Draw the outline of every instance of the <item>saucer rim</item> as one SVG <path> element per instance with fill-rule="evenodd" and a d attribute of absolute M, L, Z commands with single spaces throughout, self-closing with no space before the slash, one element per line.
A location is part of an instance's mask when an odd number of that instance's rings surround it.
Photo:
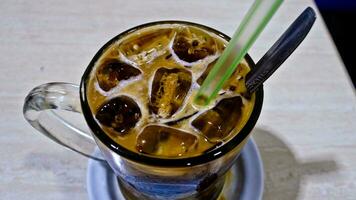
<path fill-rule="evenodd" d="M 261 200 L 262 198 L 264 186 L 264 177 L 263 164 L 259 150 L 257 145 L 251 136 L 250 138 L 241 152 L 239 159 L 241 159 L 243 164 L 243 169 L 242 169 L 245 173 L 244 177 L 249 177 L 243 179 L 244 183 L 242 189 L 240 193 L 240 200 Z M 119 190 L 119 186 L 117 180 L 115 176 L 113 176 L 113 172 L 108 170 L 109 166 L 105 163 L 91 159 L 88 161 L 86 181 L 87 185 L 87 191 L 89 200 L 111 200 L 115 199 L 120 200 L 124 200 L 123 196 Z M 100 154 L 98 149 L 96 149 L 93 154 Z M 108 190 L 104 188 L 112 188 Z"/>

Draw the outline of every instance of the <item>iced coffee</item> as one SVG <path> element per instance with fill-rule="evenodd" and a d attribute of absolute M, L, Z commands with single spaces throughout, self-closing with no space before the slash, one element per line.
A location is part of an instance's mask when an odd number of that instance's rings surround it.
<path fill-rule="evenodd" d="M 206 153 L 222 145 L 238 134 L 248 120 L 253 109 L 255 98 L 254 94 L 249 94 L 245 87 L 245 78 L 250 69 L 246 61 L 242 61 L 220 91 L 218 96 L 212 104 L 204 108 L 198 108 L 193 105 L 193 100 L 198 90 L 226 46 L 227 42 L 217 34 L 208 32 L 198 27 L 179 24 L 158 24 L 135 31 L 127 33 L 105 49 L 101 56 L 96 62 L 91 74 L 87 90 L 88 103 L 94 116 L 106 134 L 121 146 L 133 152 L 150 156 L 164 158 L 173 158 L 192 157 Z"/>

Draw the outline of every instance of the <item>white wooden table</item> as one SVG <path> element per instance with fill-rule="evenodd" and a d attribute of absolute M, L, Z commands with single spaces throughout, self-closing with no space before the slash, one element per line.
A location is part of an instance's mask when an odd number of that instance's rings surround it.
<path fill-rule="evenodd" d="M 233 0 L 217 1 L 213 0 L 179 1 L 155 0 L 105 1 L 101 2 L 94 0 L 63 0 L 59 1 L 51 0 L 2 0 L 0 4 L 0 176 L 0 199 L 49 199 L 53 200 L 86 199 L 86 168 L 88 160 L 57 145 L 38 133 L 26 123 L 22 115 L 23 99 L 30 89 L 42 83 L 56 81 L 79 83 L 83 71 L 97 50 L 109 39 L 128 28 L 147 22 L 168 19 L 176 19 L 197 22 L 213 27 L 231 35 L 247 9 L 253 0 Z M 351 85 L 342 63 L 319 15 L 311 33 L 294 54 L 265 86 L 265 98 L 263 112 L 254 132 L 254 137 L 258 144 L 263 158 L 265 169 L 265 188 L 264 199 L 272 200 L 285 199 L 356 199 L 356 110 L 355 91 Z M 257 61 L 301 11 L 308 6 L 314 7 L 312 0 L 290 0 L 285 2 L 250 52 Z"/>

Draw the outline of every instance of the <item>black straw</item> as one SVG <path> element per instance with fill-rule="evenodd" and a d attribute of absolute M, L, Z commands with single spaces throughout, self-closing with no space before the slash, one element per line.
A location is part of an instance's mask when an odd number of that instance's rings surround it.
<path fill-rule="evenodd" d="M 246 84 L 247 90 L 251 93 L 257 90 L 259 86 L 273 74 L 281 65 L 294 51 L 304 39 L 309 32 L 314 23 L 316 19 L 316 14 L 312 8 L 308 7 L 303 12 L 288 28 L 283 34 L 257 63 L 255 68 L 248 74 Z"/>

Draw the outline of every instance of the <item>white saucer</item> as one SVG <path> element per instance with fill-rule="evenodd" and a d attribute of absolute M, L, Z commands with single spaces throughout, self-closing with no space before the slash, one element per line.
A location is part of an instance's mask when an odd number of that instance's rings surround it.
<path fill-rule="evenodd" d="M 262 199 L 263 189 L 263 165 L 256 145 L 252 138 L 251 138 L 245 146 L 236 162 L 230 170 L 231 176 L 231 182 L 224 185 L 223 194 L 226 200 L 258 200 Z M 88 195 L 90 200 L 124 200 L 119 187 L 118 182 L 116 177 L 108 165 L 105 163 L 89 159 L 87 175 L 87 187 Z"/>

